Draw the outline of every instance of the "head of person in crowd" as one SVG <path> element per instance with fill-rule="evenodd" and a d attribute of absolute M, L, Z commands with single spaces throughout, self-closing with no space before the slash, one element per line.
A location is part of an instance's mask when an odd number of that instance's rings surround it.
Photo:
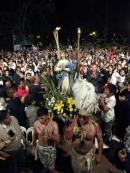
<path fill-rule="evenodd" d="M 118 92 L 119 92 L 123 91 L 126 87 L 125 82 L 117 82 L 117 84 Z"/>
<path fill-rule="evenodd" d="M 24 78 L 21 78 L 18 85 L 19 87 L 23 87 L 24 88 L 25 87 L 25 83 Z"/>
<path fill-rule="evenodd" d="M 122 69 L 122 65 L 118 63 L 117 62 L 116 68 L 118 72 Z"/>
<path fill-rule="evenodd" d="M 100 68 L 100 69 L 104 69 L 104 64 L 101 60 L 99 64 Z"/>
<path fill-rule="evenodd" d="M 13 99 L 14 98 L 18 98 L 18 94 L 17 89 L 13 87 L 14 88 L 9 88 L 7 91 L 8 98 Z"/>
<path fill-rule="evenodd" d="M 44 107 L 40 107 L 37 111 L 38 120 L 39 120 L 41 124 L 47 123 L 46 122 L 49 118 L 48 113 L 48 109 Z"/>
<path fill-rule="evenodd" d="M 92 66 L 91 71 L 92 69 L 92 73 L 97 73 L 97 68 L 96 64 L 93 63 Z"/>
<path fill-rule="evenodd" d="M 10 73 L 8 69 L 4 71 L 4 75 L 5 77 L 9 77 L 10 75 Z"/>
<path fill-rule="evenodd" d="M 30 95 L 25 98 L 25 102 L 26 106 L 35 105 L 36 105 L 36 101 L 32 95 Z"/>
<path fill-rule="evenodd" d="M 126 75 L 125 70 L 123 67 L 119 72 L 119 74 L 123 77 Z"/>
<path fill-rule="evenodd" d="M 42 72 L 42 77 L 44 77 L 48 75 L 47 67 L 45 65 Z"/>
<path fill-rule="evenodd" d="M 11 123 L 11 119 L 9 111 L 5 110 L 0 110 L 0 123 L 2 123 L 6 125 L 10 125 Z"/>
<path fill-rule="evenodd" d="M 10 78 L 6 77 L 4 80 L 4 83 L 7 88 L 9 88 L 13 86 L 13 84 Z"/>
<path fill-rule="evenodd" d="M 31 73 L 27 72 L 29 73 L 26 73 L 25 79 L 30 81 L 32 76 L 31 77 Z"/>
<path fill-rule="evenodd" d="M 18 96 L 21 97 L 25 97 L 29 95 L 29 89 L 27 85 L 26 86 L 24 78 L 21 78 L 18 85 L 18 91 L 17 89 L 18 93 Z"/>
<path fill-rule="evenodd" d="M 20 71 L 20 67 L 17 67 L 16 69 L 16 73 L 19 74 L 20 74 L 21 70 Z"/>
<path fill-rule="evenodd" d="M 114 66 L 110 65 L 109 64 L 108 69 L 109 74 L 112 74 L 113 72 L 113 67 Z"/>
<path fill-rule="evenodd" d="M 109 83 L 109 84 L 105 86 L 104 90 L 104 94 L 108 97 L 110 97 L 116 94 L 117 90 L 117 89 L 116 85 Z"/>
<path fill-rule="evenodd" d="M 82 109 L 80 111 L 79 109 L 78 116 L 78 125 L 81 126 L 82 126 L 88 123 L 90 118 L 93 118 L 94 120 L 94 116 L 93 115 L 88 113 L 86 110 Z M 96 120 L 96 119 L 95 118 L 95 120 Z"/>
<path fill-rule="evenodd" d="M 36 85 L 40 85 L 40 83 L 41 81 L 39 76 L 38 75 L 34 75 L 36 76 L 33 76 L 31 82 L 32 80 L 32 83 Z"/>
<path fill-rule="evenodd" d="M 7 66 L 3 66 L 3 74 L 7 69 L 8 71 L 8 64 Z"/>

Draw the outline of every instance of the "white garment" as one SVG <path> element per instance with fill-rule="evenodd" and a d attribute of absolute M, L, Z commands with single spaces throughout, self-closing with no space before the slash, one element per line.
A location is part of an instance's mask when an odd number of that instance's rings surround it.
<path fill-rule="evenodd" d="M 66 67 L 69 63 L 69 61 L 65 59 L 61 60 L 57 63 L 57 64 L 55 68 L 55 72 L 56 70 L 58 72 L 63 70 L 62 66 L 63 67 Z M 65 71 L 70 71 L 70 69 L 68 68 L 64 68 Z"/>
<path fill-rule="evenodd" d="M 60 60 L 57 64 L 55 68 L 55 71 L 58 72 L 65 71 L 67 73 L 62 82 L 62 83 L 61 87 L 62 91 L 66 91 L 70 90 L 69 76 L 68 73 L 70 70 L 70 68 L 66 68 L 66 67 L 70 62 L 68 60 L 64 59 L 62 60 Z"/>
<path fill-rule="evenodd" d="M 66 78 L 65 76 L 62 84 L 62 91 L 66 91 L 70 90 L 69 77 L 67 74 Z"/>
<path fill-rule="evenodd" d="M 98 104 L 98 98 L 96 93 L 95 92 L 95 88 L 92 83 L 85 81 L 87 80 L 81 79 L 77 79 L 72 89 L 76 104 L 76 108 L 79 109 L 84 109 L 89 113 L 96 113 L 98 110 L 99 109 Z"/>
<path fill-rule="evenodd" d="M 114 108 L 116 104 L 116 99 L 114 95 L 112 96 L 107 98 L 107 96 L 105 99 L 106 105 L 109 109 L 107 112 L 103 111 L 101 111 L 101 116 L 103 121 L 106 122 L 111 122 L 109 121 L 114 120 L 115 116 L 115 113 Z"/>
<path fill-rule="evenodd" d="M 114 72 L 111 77 L 110 83 L 111 83 L 115 85 L 118 83 L 116 82 L 124 82 L 125 81 L 125 77 L 122 77 L 118 72 Z"/>
<path fill-rule="evenodd" d="M 26 74 L 29 73 L 32 75 L 30 76 L 34 76 L 34 74 L 33 70 L 32 70 L 28 69 L 30 70 L 25 71 L 25 76 L 26 78 Z"/>

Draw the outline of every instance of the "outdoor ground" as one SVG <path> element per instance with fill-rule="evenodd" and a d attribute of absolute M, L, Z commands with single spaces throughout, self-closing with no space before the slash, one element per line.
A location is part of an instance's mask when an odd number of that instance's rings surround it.
<path fill-rule="evenodd" d="M 70 156 L 63 151 L 68 151 L 68 154 L 70 150 L 69 146 L 62 146 L 61 148 L 61 145 L 59 150 L 58 148 L 58 154 L 57 152 L 58 158 L 57 156 L 56 166 L 57 170 L 61 173 L 73 173 L 73 171 L 71 167 L 71 166 L 70 162 L 71 164 Z M 96 165 L 93 170 L 92 173 L 121 173 L 121 170 L 117 169 L 106 157 L 107 154 L 105 154 L 109 151 L 105 151 L 103 157 L 102 156 L 102 161 L 100 165 Z M 34 158 L 30 156 L 27 161 L 28 165 L 27 166 L 31 169 L 33 173 L 45 173 L 46 171 L 45 172 L 42 166 L 39 161 L 34 161 Z"/>

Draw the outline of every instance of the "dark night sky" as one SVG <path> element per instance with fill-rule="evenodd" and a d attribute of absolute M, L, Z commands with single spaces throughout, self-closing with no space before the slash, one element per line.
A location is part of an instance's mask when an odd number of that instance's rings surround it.
<path fill-rule="evenodd" d="M 97 30 L 96 31 L 101 33 L 104 31 L 105 23 L 106 5 L 106 1 L 108 2 L 107 6 L 108 16 L 108 31 L 111 32 L 115 32 L 119 33 L 124 34 L 127 36 L 130 36 L 130 0 L 121 0 L 123 1 L 117 0 L 54 0 L 56 1 L 55 6 L 55 13 L 57 17 L 57 18 L 54 23 L 53 21 L 53 26 L 58 24 L 63 27 L 63 31 L 67 33 L 72 32 L 78 27 L 81 27 L 82 31 L 85 32 L 89 32 L 93 30 Z M 4 10 L 8 11 L 15 10 L 17 7 L 17 0 L 2 0 L 1 3 L 0 10 Z M 43 0 L 41 0 L 34 0 L 32 1 L 39 2 Z M 34 24 L 38 21 L 33 20 Z M 24 0 L 25 2 L 29 0 Z"/>
<path fill-rule="evenodd" d="M 121 0 L 123 1 L 116 0 L 67 0 L 58 0 L 59 5 L 58 6 L 58 11 L 60 18 L 60 24 L 64 26 L 65 27 L 71 28 L 80 26 L 84 30 L 96 30 L 100 32 L 104 30 L 105 23 L 106 5 L 106 1 L 108 2 L 107 4 L 108 18 L 108 31 L 113 32 L 118 32 L 122 34 L 130 35 L 130 1 L 128 0 Z"/>

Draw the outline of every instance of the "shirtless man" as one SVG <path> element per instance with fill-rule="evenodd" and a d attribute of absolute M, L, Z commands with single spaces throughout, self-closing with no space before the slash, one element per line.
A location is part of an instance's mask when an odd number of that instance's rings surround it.
<path fill-rule="evenodd" d="M 33 154 L 36 154 L 36 147 L 37 149 L 37 153 L 39 158 L 41 162 L 44 166 L 45 168 L 50 169 L 48 170 L 52 173 L 54 173 L 56 172 L 54 168 L 55 168 L 56 153 L 55 144 L 59 142 L 59 131 L 57 123 L 54 121 L 52 119 L 48 114 L 48 110 L 45 108 L 39 108 L 37 112 L 38 119 L 34 124 L 33 142 Z M 36 143 L 36 142 L 38 138 L 38 143 Z"/>
<path fill-rule="evenodd" d="M 73 125 L 65 129 L 64 138 L 67 140 L 65 141 L 70 141 L 70 137 L 72 137 L 72 143 L 71 158 L 71 162 L 73 169 L 75 173 L 80 173 L 85 172 L 89 173 L 92 169 L 94 165 L 95 160 L 96 158 L 97 163 L 100 163 L 101 161 L 102 152 L 103 148 L 103 144 L 102 133 L 100 128 L 98 124 L 95 120 L 91 115 L 87 115 L 86 111 L 82 110 L 83 111 L 79 111 L 78 120 L 77 118 L 77 123 L 74 123 L 73 121 Z M 98 141 L 98 153 L 96 157 L 95 155 L 95 147 L 94 143 L 96 137 Z M 73 132 L 73 136 L 72 134 Z"/>

